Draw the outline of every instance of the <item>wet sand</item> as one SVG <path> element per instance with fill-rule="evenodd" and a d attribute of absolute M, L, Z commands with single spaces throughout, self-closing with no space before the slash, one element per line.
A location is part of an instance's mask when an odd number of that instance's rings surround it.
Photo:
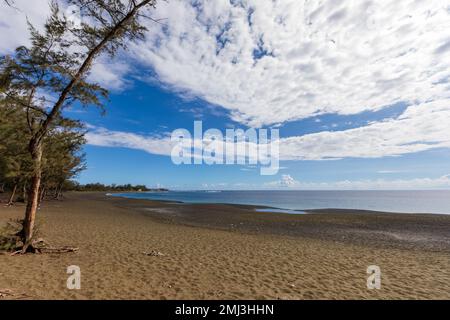
<path fill-rule="evenodd" d="M 6 298 L 58 299 L 439 299 L 450 299 L 450 216 L 397 214 L 341 210 L 322 210 L 303 215 L 255 212 L 254 207 L 227 205 L 192 205 L 107 197 L 100 193 L 71 193 L 62 201 L 46 201 L 39 213 L 42 236 L 52 245 L 68 245 L 80 247 L 78 253 L 14 256 L 0 255 L 0 291 L 10 290 Z M 366 270 L 369 265 L 379 265 L 382 273 L 380 290 L 369 290 L 366 285 L 367 277 Z M 81 268 L 81 290 L 68 290 L 66 268 L 74 264 Z M 23 215 L 23 204 L 8 208 L 0 207 L 0 224 Z M 163 254 L 154 256 L 143 254 L 153 251 Z"/>

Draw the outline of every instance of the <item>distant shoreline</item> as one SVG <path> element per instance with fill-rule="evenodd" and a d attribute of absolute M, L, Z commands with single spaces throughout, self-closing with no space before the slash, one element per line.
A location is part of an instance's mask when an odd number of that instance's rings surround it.
<path fill-rule="evenodd" d="M 354 212 L 359 214 L 364 213 L 371 214 L 376 213 L 395 214 L 426 215 L 450 215 L 450 208 L 448 213 L 438 212 L 404 212 L 380 210 L 360 208 L 336 208 L 332 207 L 312 208 L 288 208 L 280 206 L 276 206 L 263 204 L 249 204 L 244 201 L 242 203 L 234 202 L 212 201 L 198 201 L 192 200 L 190 201 L 174 199 L 158 199 L 139 197 L 133 197 L 133 194 L 139 195 L 157 193 L 161 193 L 157 191 L 135 192 L 132 191 L 128 192 L 122 192 L 119 191 L 115 192 L 108 192 L 104 195 L 115 197 L 119 197 L 129 199 L 145 200 L 169 203 L 196 204 L 226 205 L 247 206 L 252 208 L 257 212 L 259 209 L 266 210 L 274 209 L 272 212 L 290 214 L 334 213 L 345 212 L 347 213 Z M 253 190 L 233 190 L 233 192 L 260 192 Z M 203 192 L 209 192 L 200 190 L 198 191 L 181 191 L 187 193 L 192 192 L 195 194 Z M 360 192 L 374 192 L 370 190 L 359 191 Z M 166 193 L 172 190 L 168 190 L 162 192 Z M 315 192 L 313 191 L 309 191 L 303 190 L 306 192 Z M 291 192 L 294 190 L 285 190 Z M 171 191 L 175 193 L 180 191 Z M 228 191 L 220 191 L 223 192 L 230 192 Z"/>

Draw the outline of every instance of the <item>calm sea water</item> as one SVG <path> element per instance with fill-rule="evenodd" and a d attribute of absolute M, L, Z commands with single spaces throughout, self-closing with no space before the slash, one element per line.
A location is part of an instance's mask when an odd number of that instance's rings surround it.
<path fill-rule="evenodd" d="M 114 194 L 114 196 L 121 196 L 130 198 L 171 201 L 179 201 L 189 203 L 217 203 L 242 204 L 260 206 L 266 206 L 283 209 L 299 210 L 333 208 L 340 209 L 357 209 L 392 212 L 411 213 L 433 213 L 450 214 L 450 191 L 214 191 L 172 191 L 168 192 L 149 192 Z"/>

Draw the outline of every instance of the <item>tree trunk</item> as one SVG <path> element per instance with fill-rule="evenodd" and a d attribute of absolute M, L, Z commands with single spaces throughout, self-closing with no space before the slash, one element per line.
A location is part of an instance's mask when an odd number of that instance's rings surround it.
<path fill-rule="evenodd" d="M 43 185 L 40 192 L 39 201 L 38 207 L 40 207 L 40 205 L 44 199 L 46 194 L 46 189 L 45 185 Z"/>
<path fill-rule="evenodd" d="M 26 203 L 27 195 L 27 186 L 25 181 L 22 188 L 22 199 L 24 203 Z"/>
<path fill-rule="evenodd" d="M 36 142 L 32 140 L 30 143 L 30 152 L 32 156 L 34 170 L 31 182 L 31 185 L 28 191 L 27 204 L 25 214 L 25 218 L 23 224 L 23 238 L 24 246 L 21 252 L 26 252 L 30 246 L 33 236 L 36 214 L 38 206 L 39 200 L 39 192 L 41 181 L 42 170 L 41 166 L 42 156 L 42 146 L 40 142 Z"/>
<path fill-rule="evenodd" d="M 60 183 L 57 187 L 56 200 L 60 200 L 62 196 L 62 185 L 64 184 Z"/>
<path fill-rule="evenodd" d="M 136 15 L 141 8 L 152 2 L 152 0 L 143 0 L 138 4 L 132 1 L 134 5 L 126 15 L 119 21 L 115 22 L 112 28 L 102 39 L 97 45 L 88 52 L 84 61 L 78 70 L 73 76 L 71 80 L 63 89 L 57 100 L 44 120 L 40 123 L 29 144 L 29 151 L 32 157 L 34 171 L 31 185 L 28 191 L 27 205 L 25 215 L 23 233 L 24 246 L 22 252 L 24 253 L 31 247 L 36 213 L 39 200 L 39 191 L 41 182 L 42 170 L 41 166 L 42 156 L 42 140 L 46 135 L 49 127 L 54 121 L 62 109 L 67 98 L 71 93 L 73 89 L 86 74 L 89 70 L 96 57 L 103 51 L 110 41 L 114 40 L 122 30 Z M 29 105 L 31 106 L 31 98 L 33 95 L 33 91 L 31 92 Z M 34 86 L 32 90 L 37 89 Z"/>
<path fill-rule="evenodd" d="M 13 205 L 16 191 L 17 189 L 17 183 L 15 183 L 12 191 L 11 195 L 7 204 L 7 206 L 9 206 Z"/>

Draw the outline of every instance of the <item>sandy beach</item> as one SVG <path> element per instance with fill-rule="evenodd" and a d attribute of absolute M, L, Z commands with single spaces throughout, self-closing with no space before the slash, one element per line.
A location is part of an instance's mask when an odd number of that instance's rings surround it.
<path fill-rule="evenodd" d="M 41 234 L 51 245 L 68 245 L 80 247 L 78 253 L 32 255 L 0 255 L 0 290 L 8 290 L 12 294 L 4 298 L 51 299 L 450 299 L 450 216 L 432 215 L 389 214 L 339 210 L 323 210 L 304 215 L 293 215 L 255 212 L 253 207 L 225 205 L 192 205 L 107 197 L 101 193 L 70 193 L 61 201 L 46 202 L 38 213 Z M 66 270 L 71 264 L 81 267 L 81 290 L 69 290 L 66 286 Z M 380 290 L 367 290 L 367 268 L 370 264 L 381 267 L 382 281 Z M 0 224 L 23 215 L 23 205 L 18 204 L 10 208 L 0 207 Z M 162 254 L 153 256 L 144 254 L 153 250 Z"/>

